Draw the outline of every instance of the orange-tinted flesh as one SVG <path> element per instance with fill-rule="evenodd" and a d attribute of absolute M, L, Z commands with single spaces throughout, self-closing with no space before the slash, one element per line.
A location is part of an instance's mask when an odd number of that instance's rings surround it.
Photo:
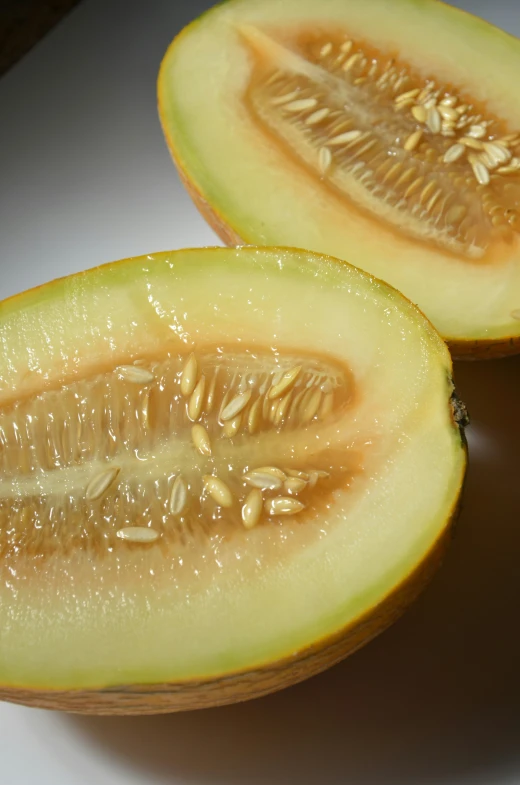
<path fill-rule="evenodd" d="M 325 439 L 315 447 L 316 435 L 334 428 L 337 421 L 355 410 L 360 393 L 349 368 L 326 356 L 315 357 L 299 352 L 251 351 L 242 344 L 238 346 L 202 346 L 197 353 L 197 373 L 191 388 L 202 389 L 199 411 L 192 410 L 197 389 L 182 393 L 183 376 L 189 357 L 177 355 L 139 359 L 129 366 L 116 366 L 70 384 L 45 390 L 3 407 L 0 413 L 0 576 L 8 585 L 12 571 L 38 579 L 48 561 L 89 558 L 110 568 L 120 557 L 131 559 L 142 548 L 156 551 L 156 569 L 160 571 L 162 558 L 179 562 L 178 576 L 198 571 L 209 581 L 221 555 L 248 543 L 242 508 L 253 486 L 244 475 L 264 467 L 274 467 L 284 477 L 272 487 L 262 488 L 263 511 L 254 525 L 266 529 L 264 541 L 257 541 L 254 557 L 269 559 L 271 535 L 310 542 L 324 525 L 320 519 L 335 490 L 362 481 L 367 444 L 332 444 Z M 217 476 L 232 493 L 232 505 L 222 506 L 209 492 L 204 480 L 208 476 Z M 293 514 L 270 514 L 267 504 L 280 497 L 296 500 L 304 508 Z M 120 536 L 129 527 L 147 528 L 158 536 L 151 542 L 136 542 Z M 302 369 L 283 394 L 271 397 L 281 374 L 295 368 Z M 205 428 L 212 454 L 202 454 L 193 436 L 193 425 Z M 250 397 L 236 417 L 223 419 L 225 407 L 244 393 Z M 182 477 L 186 497 L 179 510 L 172 506 L 172 490 L 177 477 Z M 108 471 L 116 472 L 103 492 L 93 498 L 89 488 Z M 300 488 L 294 488 L 291 476 L 304 478 Z"/>
<path fill-rule="evenodd" d="M 520 235 L 520 134 L 471 98 L 456 91 L 453 86 L 419 78 L 398 52 L 381 52 L 363 41 L 350 39 L 347 32 L 335 30 L 269 30 L 245 27 L 242 34 L 255 65 L 243 99 L 253 120 L 274 143 L 281 146 L 293 165 L 303 166 L 329 196 L 344 202 L 349 211 L 357 210 L 392 232 L 407 234 L 414 242 L 433 245 L 447 254 L 478 264 L 505 261 L 518 248 Z M 425 113 L 427 117 L 419 120 L 412 112 Z M 452 151 L 457 143 L 463 150 Z"/>

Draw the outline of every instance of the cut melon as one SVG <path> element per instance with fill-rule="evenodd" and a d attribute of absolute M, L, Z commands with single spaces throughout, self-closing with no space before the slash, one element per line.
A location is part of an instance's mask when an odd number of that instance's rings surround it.
<path fill-rule="evenodd" d="M 493 356 L 520 351 L 520 86 L 520 42 L 483 21 L 434 0 L 238 0 L 228 0 L 193 23 L 174 41 L 163 61 L 158 81 L 159 109 L 165 135 L 179 172 L 202 213 L 226 242 L 294 246 L 337 256 L 391 283 L 423 310 L 459 356 Z"/>
<path fill-rule="evenodd" d="M 397 291 L 342 262 L 298 250 L 242 248 L 179 251 L 126 260 L 52 283 L 0 303 L 0 698 L 34 705 L 97 713 L 145 713 L 207 706 L 253 697 L 293 683 L 334 663 L 389 625 L 414 598 L 439 562 L 460 492 L 466 463 L 460 406 L 455 404 L 449 351 L 425 317 Z"/>

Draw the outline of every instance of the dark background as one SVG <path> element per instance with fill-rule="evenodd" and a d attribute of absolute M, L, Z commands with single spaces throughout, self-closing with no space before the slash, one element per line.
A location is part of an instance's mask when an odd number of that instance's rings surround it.
<path fill-rule="evenodd" d="M 74 7 L 81 0 L 16 0 L 0 0 L 0 76 L 4 73 L 26 53 Z"/>

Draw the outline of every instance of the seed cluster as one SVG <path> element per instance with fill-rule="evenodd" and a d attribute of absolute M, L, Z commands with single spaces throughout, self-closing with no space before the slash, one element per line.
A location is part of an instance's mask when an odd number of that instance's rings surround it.
<path fill-rule="evenodd" d="M 369 55 L 351 39 L 341 41 L 337 33 L 323 42 L 319 37 L 271 46 L 268 34 L 258 33 L 251 45 L 263 51 L 246 99 L 255 117 L 319 174 L 320 178 L 377 215 L 379 221 L 387 221 L 422 241 L 430 241 L 469 258 L 481 258 L 494 242 L 510 243 L 520 228 L 520 133 L 509 133 L 498 120 L 483 115 L 471 102 L 455 94 L 453 90 L 412 74 L 409 68 L 381 54 Z M 354 180 L 363 190 L 352 190 Z"/>
<path fill-rule="evenodd" d="M 4 557 L 21 553 L 41 557 L 84 551 L 100 558 L 111 553 L 118 541 L 124 547 L 144 549 L 150 547 L 205 550 L 217 539 L 256 527 L 259 523 L 301 519 L 302 510 L 316 510 L 320 494 L 312 492 L 318 483 L 326 494 L 348 482 L 352 472 L 337 464 L 328 478 L 326 453 L 314 459 L 317 467 L 293 463 L 304 450 L 292 454 L 293 439 L 305 446 L 308 428 L 321 427 L 328 417 L 333 421 L 350 401 L 354 388 L 347 369 L 328 359 L 286 355 L 274 357 L 272 352 L 207 348 L 202 352 L 185 357 L 169 353 L 161 360 L 139 359 L 55 390 L 47 390 L 0 410 L 0 554 Z M 315 431 L 310 429 L 308 436 L 315 448 Z"/>
<path fill-rule="evenodd" d="M 266 423 L 279 428 L 291 420 L 299 426 L 309 424 L 316 418 L 328 417 L 334 408 L 334 382 L 317 371 L 305 371 L 301 363 L 266 375 L 259 384 L 253 375 L 242 375 L 238 383 L 236 375 L 223 394 L 220 406 L 215 409 L 219 368 L 215 368 L 208 385 L 198 357 L 193 352 L 185 361 L 179 375 L 180 398 L 186 401 L 186 418 L 191 424 L 191 443 L 200 458 L 211 459 L 214 450 L 208 428 L 211 414 L 218 438 L 233 438 L 244 428 L 247 433 L 254 434 Z M 320 470 L 303 471 L 292 469 L 283 470 L 274 466 L 264 466 L 245 471 L 243 476 L 234 479 L 235 492 L 215 471 L 203 475 L 199 500 L 210 499 L 220 508 L 229 509 L 241 504 L 241 521 L 247 530 L 259 524 L 263 511 L 269 516 L 295 515 L 305 509 L 305 504 L 294 497 L 315 486 L 318 480 L 328 478 L 330 473 Z M 113 489 L 122 467 L 113 463 L 94 474 L 85 490 L 85 500 L 91 503 L 97 502 Z M 182 472 L 173 477 L 168 503 L 168 514 L 177 518 L 185 515 L 190 503 L 190 486 Z M 145 544 L 155 542 L 161 534 L 149 526 L 125 526 L 117 531 L 117 537 L 129 543 Z M 156 381 L 153 372 L 137 365 L 116 367 L 115 375 L 134 385 L 149 386 Z"/>
<path fill-rule="evenodd" d="M 459 101 L 458 97 L 448 92 L 437 89 L 433 82 L 429 82 L 424 89 L 417 88 L 401 93 L 394 98 L 395 111 L 409 110 L 420 127 L 406 139 L 403 146 L 405 150 L 412 151 L 417 147 L 424 133 L 438 134 L 444 137 L 457 139 L 445 152 L 442 159 L 444 163 L 452 163 L 462 158 L 468 162 L 478 183 L 482 185 L 489 184 L 492 171 L 504 175 L 520 172 L 520 157 L 514 156 L 512 151 L 520 142 L 520 137 L 517 133 L 500 136 L 490 135 L 489 131 L 491 124 L 480 115 L 473 114 L 470 106 Z"/>

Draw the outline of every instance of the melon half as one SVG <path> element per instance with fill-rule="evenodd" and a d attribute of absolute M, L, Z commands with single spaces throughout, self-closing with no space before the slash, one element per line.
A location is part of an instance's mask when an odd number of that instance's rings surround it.
<path fill-rule="evenodd" d="M 489 357 L 518 352 L 520 341 L 520 42 L 481 20 L 434 0 L 227 0 L 187 27 L 172 43 L 162 63 L 158 84 L 159 110 L 165 136 L 180 174 L 201 212 L 227 243 L 295 246 L 339 257 L 392 284 L 420 307 L 446 339 L 456 356 Z"/>
<path fill-rule="evenodd" d="M 60 280 L 0 303 L 0 698 L 36 706 L 97 713 L 151 713 L 215 705 L 257 696 L 294 683 L 331 665 L 387 627 L 416 596 L 440 561 L 460 494 L 466 464 L 463 409 L 454 395 L 451 360 L 447 347 L 423 315 L 397 291 L 342 262 L 308 252 L 272 248 L 218 249 L 164 252 L 115 263 Z"/>

